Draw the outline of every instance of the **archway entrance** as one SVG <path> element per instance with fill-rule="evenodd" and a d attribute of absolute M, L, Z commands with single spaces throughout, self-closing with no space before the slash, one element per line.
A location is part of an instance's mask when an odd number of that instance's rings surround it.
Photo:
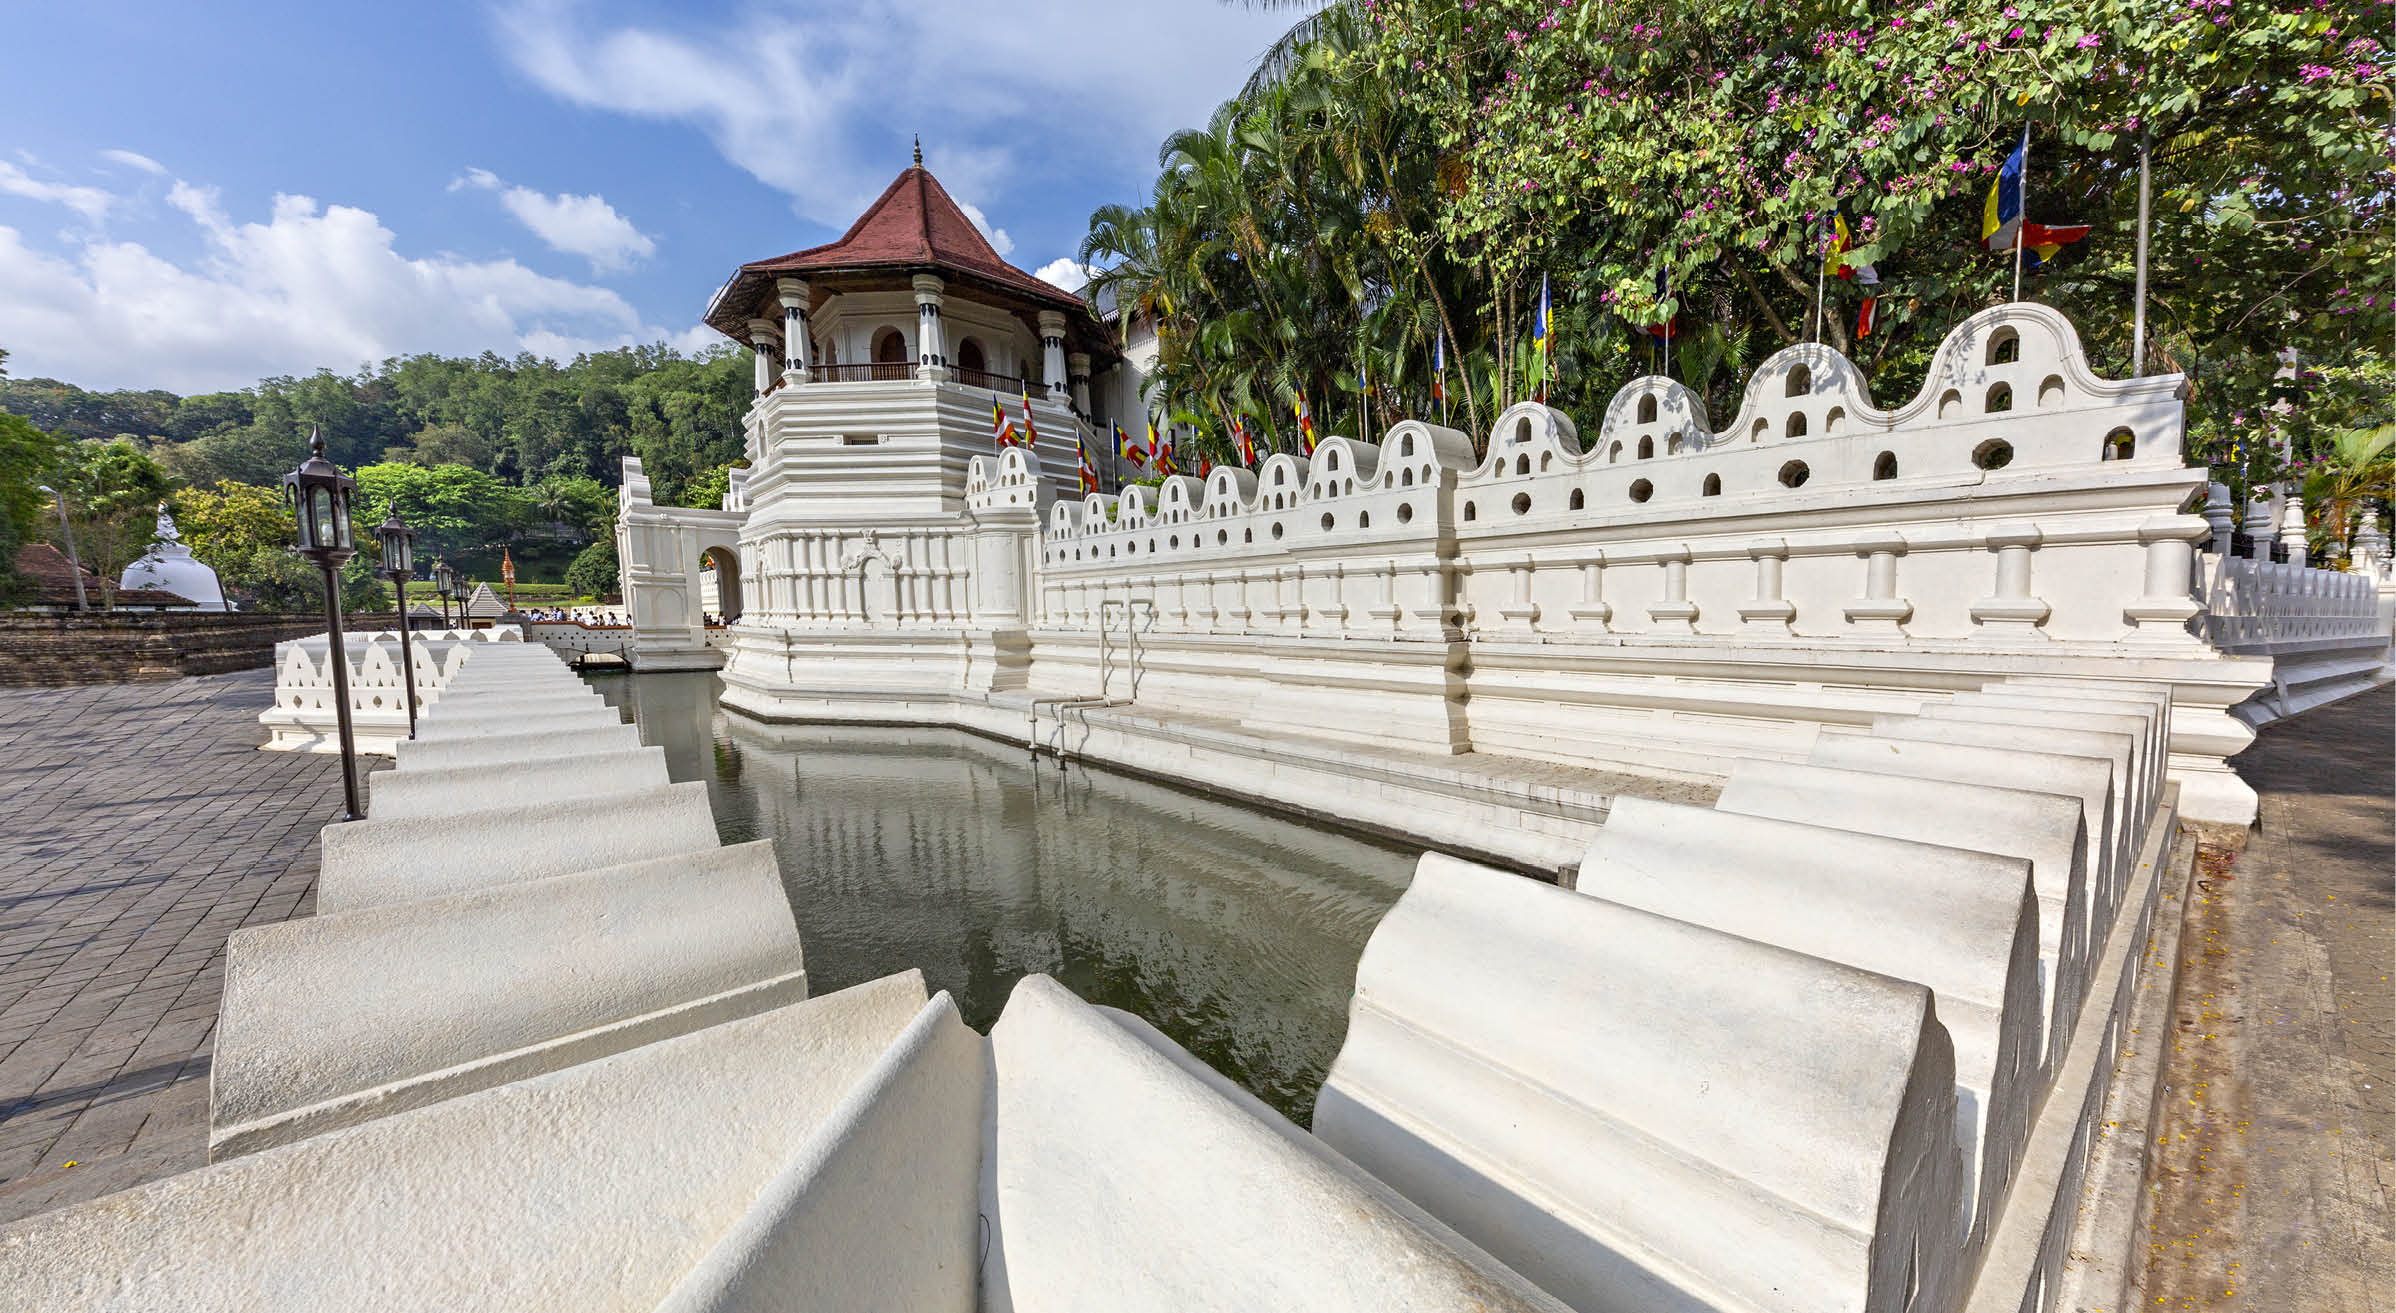
<path fill-rule="evenodd" d="M 703 589 L 702 609 L 709 620 L 726 624 L 737 622 L 743 614 L 742 580 L 738 557 L 732 549 L 719 546 L 706 549 L 701 558 L 701 565 L 712 585 L 712 589 Z M 712 599 L 706 596 L 711 591 Z"/>

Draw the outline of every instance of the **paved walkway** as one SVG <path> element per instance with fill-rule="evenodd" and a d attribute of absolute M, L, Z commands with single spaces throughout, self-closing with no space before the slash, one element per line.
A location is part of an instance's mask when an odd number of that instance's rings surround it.
<path fill-rule="evenodd" d="M 338 757 L 256 751 L 266 734 L 255 718 L 271 701 L 270 669 L 152 684 L 0 691 L 0 1223 L 204 1164 L 207 1079 L 227 935 L 237 927 L 287 919 L 311 910 L 319 828 L 341 811 Z"/>
<path fill-rule="evenodd" d="M 2179 1007 L 2154 1179 L 2153 1247 L 2141 1307 L 2149 1310 L 2386 1311 L 2396 1305 L 2396 996 L 2396 903 L 2391 897 L 2396 798 L 2396 693 L 2386 688 L 2267 727 L 2235 766 L 2262 795 L 2260 825 L 2242 853 L 2200 849 L 2197 887 L 2182 945 Z"/>

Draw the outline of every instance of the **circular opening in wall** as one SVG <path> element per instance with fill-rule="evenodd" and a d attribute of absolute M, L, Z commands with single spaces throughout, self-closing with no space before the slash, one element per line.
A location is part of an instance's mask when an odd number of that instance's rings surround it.
<path fill-rule="evenodd" d="M 1531 508 L 1531 497 L 1526 493 L 1517 493 L 1513 498 L 1511 504 L 1513 512 L 1518 515 L 1526 514 Z"/>
<path fill-rule="evenodd" d="M 1227 531 L 1223 530 L 1218 530 L 1218 545 L 1227 545 L 1228 537 Z"/>
<path fill-rule="evenodd" d="M 1333 529 L 1334 525 L 1334 516 L 1326 512 L 1321 518 L 1321 528 L 1325 531 L 1329 531 Z"/>
<path fill-rule="evenodd" d="M 1985 471 L 2001 469 L 2010 463 L 2014 453 L 2010 444 L 2000 439 L 1992 439 L 1982 443 L 1974 450 L 1972 459 L 1975 466 Z"/>
<path fill-rule="evenodd" d="M 1283 526 L 1279 521 L 1270 526 L 1270 534 L 1273 539 L 1277 540 L 1283 537 Z"/>
<path fill-rule="evenodd" d="M 1810 472 L 1805 462 L 1792 460 L 1784 464 L 1778 472 L 1778 480 L 1784 487 L 1795 488 L 1802 486 L 1810 476 Z"/>
<path fill-rule="evenodd" d="M 1177 550 L 1180 544 L 1178 535 L 1174 535 L 1169 538 L 1168 543 L 1169 547 Z"/>
<path fill-rule="evenodd" d="M 1652 484 L 1647 479 L 1641 479 L 1633 482 L 1629 489 L 1629 495 L 1631 500 L 1636 503 L 1643 503 L 1650 499 L 1653 491 Z"/>
<path fill-rule="evenodd" d="M 1411 505 L 1407 503 L 1401 503 L 1396 512 L 1398 520 L 1401 524 L 1409 523 L 1412 518 L 1412 512 Z"/>
<path fill-rule="evenodd" d="M 1138 549 L 1138 545 L 1136 541 L 1126 541 L 1123 545 L 1124 552 L 1127 554 L 1135 554 Z"/>

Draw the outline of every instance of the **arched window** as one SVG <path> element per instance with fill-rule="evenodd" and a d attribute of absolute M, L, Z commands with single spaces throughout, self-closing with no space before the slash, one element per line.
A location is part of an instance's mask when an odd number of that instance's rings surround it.
<path fill-rule="evenodd" d="M 2115 429 L 2106 436 L 2101 454 L 2102 460 L 2129 460 L 2135 453 L 2135 442 L 2133 432 L 2124 426 Z"/>
<path fill-rule="evenodd" d="M 1720 495 L 1722 486 L 1719 474 L 1709 473 L 1704 479 L 1701 490 L 1701 495 L 1710 497 Z"/>
<path fill-rule="evenodd" d="M 1654 455 L 1654 443 L 1652 437 L 1642 437 L 1639 441 L 1637 449 L 1637 458 L 1641 460 L 1651 459 Z"/>
<path fill-rule="evenodd" d="M 1991 334 L 1986 362 L 1991 365 L 2014 362 L 2019 360 L 2020 346 L 2018 331 L 2010 327 L 2001 327 Z"/>
<path fill-rule="evenodd" d="M 1785 396 L 1790 397 L 1801 397 L 1809 394 L 1811 387 L 1810 369 L 1803 365 L 1798 365 L 1788 374 Z"/>
<path fill-rule="evenodd" d="M 957 364 L 960 370 L 967 370 L 982 373 L 988 372 L 986 353 L 981 343 L 976 338 L 966 337 L 959 342 L 957 357 Z"/>
<path fill-rule="evenodd" d="M 1807 432 L 1807 419 L 1805 413 L 1801 411 L 1791 412 L 1788 417 L 1785 428 L 1785 436 L 1792 438 L 1805 436 Z"/>
<path fill-rule="evenodd" d="M 880 366 L 895 366 L 903 368 L 909 364 L 908 347 L 904 336 L 897 328 L 884 328 L 875 336 L 873 350 L 873 363 Z M 876 370 L 877 377 L 889 376 L 883 370 Z"/>
<path fill-rule="evenodd" d="M 1638 404 L 1637 413 L 1637 423 L 1653 423 L 1657 418 L 1658 411 L 1656 399 L 1652 394 L 1641 398 Z"/>
<path fill-rule="evenodd" d="M 2010 411 L 2014 405 L 2010 384 L 2000 383 L 1990 387 L 1987 393 L 1984 410 L 1989 413 Z"/>
<path fill-rule="evenodd" d="M 1895 479 L 1898 474 L 1898 462 L 1893 452 L 1886 450 L 1877 456 L 1873 465 L 1872 478 L 1877 481 Z"/>

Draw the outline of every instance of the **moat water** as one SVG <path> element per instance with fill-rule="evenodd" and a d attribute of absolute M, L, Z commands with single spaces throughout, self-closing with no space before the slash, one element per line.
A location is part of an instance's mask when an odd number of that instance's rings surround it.
<path fill-rule="evenodd" d="M 1409 881 L 1417 851 L 1095 768 L 1057 763 L 961 731 L 765 724 L 719 708 L 713 674 L 589 675 L 609 703 L 629 710 L 644 743 L 664 748 L 673 780 L 705 780 L 722 841 L 773 840 L 801 936 L 811 992 L 826 993 L 914 966 L 954 997 L 967 1023 L 986 1032 L 1023 974 L 1048 973 L 1086 1000 L 1136 1013 L 1230 1078 L 1304 1125 L 1322 1079 L 1343 1038 L 1356 965 L 1368 935 Z"/>

